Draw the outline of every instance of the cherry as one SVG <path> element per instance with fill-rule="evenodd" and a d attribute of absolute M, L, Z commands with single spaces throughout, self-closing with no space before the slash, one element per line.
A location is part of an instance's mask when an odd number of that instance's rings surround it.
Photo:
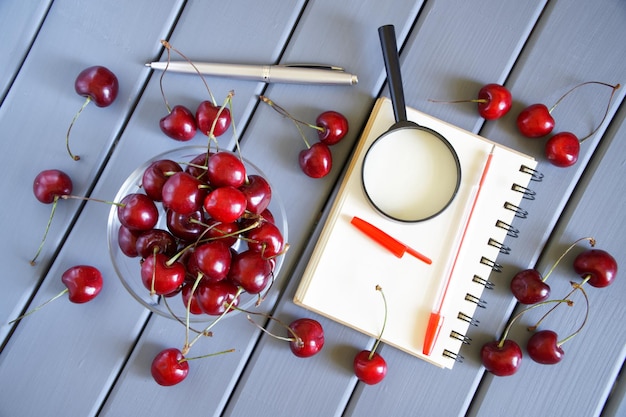
<path fill-rule="evenodd" d="M 132 193 L 127 195 L 123 198 L 118 206 L 117 211 L 118 219 L 122 225 L 133 231 L 143 231 L 152 229 L 157 224 L 159 215 L 158 210 L 154 202 L 147 195 L 138 193 Z"/>
<path fill-rule="evenodd" d="M 477 103 L 477 107 L 479 115 L 487 120 L 495 120 L 505 115 L 510 109 L 512 105 L 512 98 L 511 94 L 507 88 L 499 84 L 491 83 L 483 86 L 479 91 L 476 99 L 448 101 L 448 103 L 465 103 L 469 102 L 473 103 Z M 442 102 L 438 100 L 428 100 L 434 102 Z"/>
<path fill-rule="evenodd" d="M 135 257 L 139 256 L 137 249 L 137 238 L 141 232 L 136 231 L 132 231 L 126 227 L 120 224 L 118 231 L 118 244 L 122 252 L 128 257 Z"/>
<path fill-rule="evenodd" d="M 230 186 L 237 188 L 244 184 L 246 177 L 246 170 L 243 162 L 233 153 L 222 151 L 211 155 L 208 159 L 207 172 L 208 181 L 213 187 Z"/>
<path fill-rule="evenodd" d="M 177 242 L 173 235 L 167 231 L 155 228 L 142 232 L 135 238 L 136 251 L 139 257 L 146 258 L 155 253 L 161 253 L 169 256 L 173 256 L 177 249 Z"/>
<path fill-rule="evenodd" d="M 201 102 L 196 111 L 196 122 L 199 130 L 204 134 L 210 137 L 219 137 L 228 129 L 231 123 L 231 114 L 229 109 L 217 106 L 209 100 Z"/>
<path fill-rule="evenodd" d="M 527 343 L 527 350 L 529 355 L 535 362 L 543 364 L 555 364 L 561 361 L 564 354 L 563 350 L 557 342 L 557 333 L 550 330 L 543 330 L 533 334 Z"/>
<path fill-rule="evenodd" d="M 187 377 L 189 370 L 189 364 L 180 350 L 175 348 L 169 348 L 163 350 L 156 355 L 151 364 L 151 373 L 154 379 L 159 385 L 166 386 L 172 386 L 181 382 Z"/>
<path fill-rule="evenodd" d="M 162 188 L 162 202 L 164 207 L 184 215 L 190 214 L 201 209 L 204 200 L 207 192 L 203 182 L 186 172 L 177 172 L 170 176 L 164 184 Z"/>
<path fill-rule="evenodd" d="M 89 103 L 92 101 L 99 107 L 106 107 L 112 104 L 118 95 L 119 87 L 117 76 L 107 68 L 102 66 L 92 66 L 81 71 L 75 80 L 74 85 L 76 93 L 86 98 L 85 102 L 75 115 L 68 129 L 66 136 L 66 146 L 68 154 L 75 160 L 80 160 L 79 156 L 72 153 L 70 149 L 69 142 L 70 133 L 73 126 L 79 116 Z"/>
<path fill-rule="evenodd" d="M 308 176 L 312 178 L 321 178 L 327 175 L 330 171 L 332 167 L 332 155 L 328 145 L 322 142 L 318 142 L 303 150 L 299 154 L 299 164 L 303 172 Z"/>
<path fill-rule="evenodd" d="M 194 116 L 189 109 L 182 105 L 175 105 L 167 115 L 160 119 L 159 125 L 161 130 L 169 137 L 178 141 L 189 141 L 195 136 L 197 128 Z"/>
<path fill-rule="evenodd" d="M 95 267 L 88 265 L 77 265 L 68 269 L 62 274 L 61 279 L 66 288 L 62 291 L 42 304 L 27 312 L 10 322 L 12 324 L 37 311 L 49 303 L 67 293 L 70 301 L 74 303 L 80 304 L 88 302 L 94 299 L 101 291 L 103 284 L 103 280 L 101 272 Z"/>
<path fill-rule="evenodd" d="M 569 246 L 553 265 L 548 272 L 545 277 L 542 278 L 540 273 L 534 269 L 528 269 L 518 272 L 513 278 L 510 284 L 511 291 L 517 300 L 524 304 L 534 304 L 548 299 L 550 292 L 550 286 L 545 282 L 564 257 L 582 240 L 589 240 L 591 247 L 595 246 L 595 239 L 590 237 L 586 237 L 576 240 L 573 244 Z"/>
<path fill-rule="evenodd" d="M 197 315 L 202 314 L 203 312 L 198 303 L 196 297 L 192 296 L 193 284 L 185 283 L 181 289 L 181 294 L 184 305 L 188 308 L 190 313 Z"/>
<path fill-rule="evenodd" d="M 186 274 L 186 270 L 183 264 L 179 262 L 172 262 L 165 254 L 159 253 L 146 257 L 141 266 L 141 276 L 142 282 L 152 295 L 165 295 L 174 292 L 183 284 Z"/>
<path fill-rule="evenodd" d="M 279 228 L 273 223 L 267 222 L 263 222 L 258 226 L 245 233 L 249 249 L 259 252 L 263 257 L 268 258 L 274 257 L 282 252 L 284 248 L 284 240 Z"/>
<path fill-rule="evenodd" d="M 214 219 L 221 222 L 228 223 L 234 222 L 242 216 L 246 208 L 246 196 L 238 189 L 231 186 L 223 186 L 215 189 L 208 194 L 204 201 L 203 206 L 208 215 Z"/>
<path fill-rule="evenodd" d="M 303 358 L 310 357 L 318 353 L 323 348 L 325 340 L 323 327 L 321 325 L 318 321 L 310 318 L 301 318 L 295 320 L 288 325 L 290 331 L 294 337 L 289 343 L 291 351 L 295 356 Z"/>
<path fill-rule="evenodd" d="M 546 143 L 545 148 L 545 154 L 549 161 L 554 165 L 560 167 L 568 167 L 573 165 L 577 162 L 580 150 L 580 141 L 573 133 L 567 132 L 560 132 L 551 137 Z"/>
<path fill-rule="evenodd" d="M 71 194 L 73 189 L 73 183 L 70 177 L 63 171 L 55 169 L 48 169 L 40 172 L 35 178 L 33 184 L 33 192 L 37 200 L 45 204 L 50 204 L 56 202 L 60 196 Z"/>
<path fill-rule="evenodd" d="M 349 130 L 349 125 L 345 116 L 339 112 L 333 111 L 325 111 L 316 118 L 316 125 L 324 129 L 318 131 L 318 136 L 320 141 L 325 143 L 330 146 L 335 144 L 345 137 Z"/>
<path fill-rule="evenodd" d="M 554 119 L 551 115 L 551 110 L 548 109 L 546 105 L 538 103 L 529 106 L 522 110 L 518 116 L 516 123 L 519 131 L 525 136 L 531 138 L 535 138 L 542 137 L 548 134 L 553 130 L 555 123 Z"/>
<path fill-rule="evenodd" d="M 372 385 L 376 384 L 382 381 L 386 375 L 387 371 L 387 366 L 386 362 L 381 355 L 375 351 L 380 343 L 386 325 L 387 317 L 387 305 L 386 298 L 381 288 L 378 284 L 375 289 L 380 292 L 384 303 L 384 319 L 381 331 L 371 351 L 365 350 L 360 351 L 355 357 L 353 363 L 353 370 L 358 379 L 367 384 Z"/>
<path fill-rule="evenodd" d="M 245 182 L 238 188 L 243 192 L 246 197 L 247 202 L 246 209 L 247 210 L 255 214 L 261 214 L 269 205 L 271 201 L 272 193 L 271 187 L 267 180 L 259 175 L 253 174 L 248 176 Z"/>
<path fill-rule="evenodd" d="M 486 370 L 497 376 L 509 376 L 515 374 L 521 365 L 522 357 L 522 352 L 520 347 L 515 341 L 506 339 L 500 342 L 496 341 L 489 342 L 483 345 L 480 352 L 481 361 Z"/>
<path fill-rule="evenodd" d="M 182 214 L 167 208 L 166 213 L 166 224 L 169 231 L 175 236 L 186 241 L 196 241 L 208 227 L 204 224 L 205 216 L 204 211 L 198 210 L 188 214 Z"/>
<path fill-rule="evenodd" d="M 232 261 L 228 277 L 232 281 L 243 288 L 247 293 L 254 294 L 260 294 L 267 286 L 271 277 L 272 271 L 272 267 L 270 261 L 263 257 L 259 252 L 248 250 L 234 255 Z"/>
<path fill-rule="evenodd" d="M 186 172 L 200 180 L 206 182 L 208 177 L 207 178 L 207 173 L 208 159 L 214 154 L 211 152 L 207 152 L 196 155 L 186 166 L 185 171 Z"/>
<path fill-rule="evenodd" d="M 608 286 L 613 282 L 617 274 L 618 266 L 614 257 L 604 250 L 598 249 L 589 249 L 579 254 L 575 259 L 573 264 L 575 272 L 585 279 L 591 286 L 600 288 Z"/>
<path fill-rule="evenodd" d="M 227 277 L 230 267 L 232 258 L 229 246 L 220 240 L 215 240 L 200 245 L 196 247 L 190 257 L 190 260 L 205 277 L 210 281 L 219 281 Z"/>
<path fill-rule="evenodd" d="M 142 187 L 147 195 L 153 200 L 158 202 L 162 201 L 162 190 L 163 186 L 169 177 L 175 173 L 182 171 L 182 167 L 177 163 L 171 160 L 164 159 L 152 162 L 144 172 L 142 176 Z"/>
<path fill-rule="evenodd" d="M 220 280 L 222 281 L 210 282 L 201 281 L 196 288 L 195 296 L 198 303 L 203 312 L 209 315 L 220 315 L 232 311 L 232 307 L 238 306 L 240 292 L 235 284 L 228 280 Z"/>

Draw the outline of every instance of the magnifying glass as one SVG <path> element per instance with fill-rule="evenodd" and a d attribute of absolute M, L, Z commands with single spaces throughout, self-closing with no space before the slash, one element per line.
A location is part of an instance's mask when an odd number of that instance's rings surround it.
<path fill-rule="evenodd" d="M 395 123 L 382 135 L 374 140 L 364 157 L 362 168 L 362 182 L 366 196 L 375 209 L 386 217 L 403 222 L 419 222 L 435 217 L 446 209 L 456 196 L 461 180 L 461 170 L 458 156 L 451 144 L 438 132 L 408 120 L 405 103 L 394 26 L 386 24 L 378 29 L 383 53 L 395 119 Z"/>

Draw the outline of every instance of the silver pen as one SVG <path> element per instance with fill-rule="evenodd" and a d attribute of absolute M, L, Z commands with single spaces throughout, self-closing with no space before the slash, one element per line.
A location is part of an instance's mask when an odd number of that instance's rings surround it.
<path fill-rule="evenodd" d="M 357 85 L 358 79 L 356 75 L 345 72 L 343 68 L 331 66 L 312 64 L 272 65 L 258 65 L 215 63 L 192 63 L 185 61 L 170 61 L 169 65 L 165 62 L 155 62 L 145 63 L 146 66 L 156 70 L 163 70 L 167 67 L 167 71 L 186 73 L 195 73 L 199 72 L 204 75 L 215 76 L 272 83 L 313 84 L 338 85 Z"/>

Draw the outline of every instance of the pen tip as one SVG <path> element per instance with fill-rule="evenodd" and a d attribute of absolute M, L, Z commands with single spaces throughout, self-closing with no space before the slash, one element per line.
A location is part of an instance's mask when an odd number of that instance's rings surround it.
<path fill-rule="evenodd" d="M 150 62 L 146 62 L 145 65 L 147 67 L 151 67 L 151 63 Z"/>
<path fill-rule="evenodd" d="M 358 77 L 355 75 L 353 75 L 352 78 L 352 85 L 356 85 L 358 82 Z"/>

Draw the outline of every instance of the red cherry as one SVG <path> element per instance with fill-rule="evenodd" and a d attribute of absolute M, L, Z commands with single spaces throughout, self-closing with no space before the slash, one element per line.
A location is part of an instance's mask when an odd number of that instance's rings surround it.
<path fill-rule="evenodd" d="M 161 253 L 169 256 L 173 256 L 177 249 L 177 242 L 173 235 L 167 231 L 155 228 L 140 233 L 136 239 L 136 251 L 139 256 L 143 258 L 146 258 L 156 253 Z"/>
<path fill-rule="evenodd" d="M 190 259 L 201 273 L 210 281 L 219 281 L 225 278 L 228 274 L 231 264 L 232 258 L 230 248 L 225 243 L 220 240 L 214 240 L 197 246 L 191 255 Z"/>
<path fill-rule="evenodd" d="M 313 319 L 307 318 L 300 318 L 290 323 L 289 327 L 297 337 L 295 340 L 290 341 L 290 349 L 295 356 L 304 358 L 313 356 L 319 352 L 323 347 L 325 341 L 323 328 L 319 322 Z"/>
<path fill-rule="evenodd" d="M 480 350 L 481 361 L 486 370 L 497 376 L 509 376 L 515 374 L 521 365 L 522 357 L 522 352 L 518 344 L 511 340 L 507 339 L 501 344 L 497 341 L 492 341 L 484 344 Z"/>
<path fill-rule="evenodd" d="M 214 154 L 205 152 L 200 154 L 199 154 L 192 159 L 186 167 L 184 171 L 204 182 L 207 182 L 207 173 L 208 159 L 206 159 Z"/>
<path fill-rule="evenodd" d="M 127 256 L 132 258 L 138 256 L 136 245 L 137 238 L 141 232 L 136 231 L 132 231 L 121 224 L 118 230 L 118 244 L 122 252 Z"/>
<path fill-rule="evenodd" d="M 232 261 L 228 277 L 236 284 L 240 286 L 247 292 L 251 294 L 258 294 L 264 290 L 267 286 L 271 277 L 272 269 L 271 263 L 258 252 L 248 250 L 234 255 Z"/>
<path fill-rule="evenodd" d="M 387 365 L 385 360 L 376 352 L 372 352 L 368 350 L 362 350 L 355 356 L 353 364 L 354 372 L 358 379 L 367 384 L 372 385 L 376 384 L 382 381 L 386 375 L 387 371 Z"/>
<path fill-rule="evenodd" d="M 255 214 L 261 214 L 269 205 L 271 201 L 272 193 L 271 187 L 268 181 L 260 175 L 253 174 L 248 176 L 246 182 L 239 187 L 246 197 L 247 201 L 246 209 Z"/>
<path fill-rule="evenodd" d="M 319 140 L 330 146 L 337 143 L 348 133 L 349 127 L 346 117 L 341 113 L 334 111 L 325 111 L 318 116 L 316 120 L 316 125 L 324 129 L 319 131 L 318 132 Z"/>
<path fill-rule="evenodd" d="M 560 132 L 551 137 L 545 144 L 545 153 L 548 160 L 554 165 L 560 167 L 568 167 L 573 165 L 577 162 L 580 150 L 580 141 L 575 135 L 569 132 Z"/>
<path fill-rule="evenodd" d="M 235 222 L 225 223 L 217 221 L 214 219 L 210 219 L 206 222 L 208 227 L 204 236 L 208 239 L 213 239 L 218 240 L 222 242 L 228 247 L 233 245 L 239 240 L 238 232 L 240 229 L 239 223 Z"/>
<path fill-rule="evenodd" d="M 132 193 L 125 196 L 121 201 L 117 211 L 119 221 L 124 226 L 133 231 L 143 231 L 152 229 L 157 224 L 159 215 L 158 210 L 155 204 L 149 197 L 144 194 L 136 193 Z"/>
<path fill-rule="evenodd" d="M 203 182 L 186 172 L 177 172 L 169 177 L 162 187 L 162 203 L 165 208 L 184 215 L 188 215 L 201 209 L 205 197 L 207 192 Z"/>
<path fill-rule="evenodd" d="M 67 288 L 69 293 L 69 300 L 74 303 L 84 303 L 90 301 L 98 295 L 102 289 L 103 281 L 101 272 L 95 267 L 87 265 L 79 265 L 70 268 L 63 273 L 61 279 L 63 283 Z"/>
<path fill-rule="evenodd" d="M 231 115 L 229 109 L 225 107 L 220 112 L 220 108 L 209 101 L 201 102 L 196 111 L 196 120 L 199 131 L 208 136 L 210 135 L 212 129 L 213 129 L 212 133 L 214 137 L 219 137 L 228 129 L 231 123 Z"/>
<path fill-rule="evenodd" d="M 312 178 L 321 178 L 327 175 L 330 171 L 332 167 L 332 155 L 328 145 L 322 142 L 317 142 L 308 148 L 303 150 L 299 154 L 299 164 L 303 172 L 308 176 Z"/>
<path fill-rule="evenodd" d="M 45 204 L 50 204 L 52 203 L 61 196 L 71 194 L 73 189 L 73 184 L 71 178 L 63 171 L 55 169 L 41 171 L 35 178 L 33 184 L 33 192 L 37 200 Z"/>
<path fill-rule="evenodd" d="M 169 259 L 165 254 L 159 253 L 146 258 L 141 265 L 141 278 L 144 285 L 151 293 L 159 295 L 165 295 L 176 291 L 183 283 L 185 278 L 186 272 L 184 265 L 179 262 L 168 263 Z"/>
<path fill-rule="evenodd" d="M 510 286 L 512 292 L 518 301 L 524 304 L 534 304 L 546 300 L 550 294 L 550 286 L 543 281 L 540 273 L 534 269 L 528 269 L 518 272 L 512 279 Z"/>
<path fill-rule="evenodd" d="M 598 249 L 589 249 L 579 254 L 575 259 L 573 264 L 575 272 L 585 279 L 588 278 L 588 283 L 594 287 L 602 288 L 611 284 L 614 280 L 617 274 L 618 266 L 614 257 L 604 250 Z"/>
<path fill-rule="evenodd" d="M 209 216 L 220 222 L 229 223 L 237 221 L 243 214 L 246 208 L 246 196 L 238 189 L 231 186 L 224 186 L 215 189 L 208 194 L 204 201 L 203 206 Z"/>
<path fill-rule="evenodd" d="M 555 364 L 560 362 L 564 354 L 563 350 L 558 343 L 557 339 L 557 335 L 554 331 L 548 330 L 543 330 L 535 333 L 527 342 L 527 351 L 532 360 L 541 364 Z"/>
<path fill-rule="evenodd" d="M 501 85 L 492 83 L 484 86 L 479 90 L 477 107 L 480 115 L 487 120 L 493 120 L 504 116 L 510 109 L 512 105 L 512 97 L 510 91 Z"/>
<path fill-rule="evenodd" d="M 144 172 L 142 178 L 142 187 L 147 195 L 153 200 L 158 202 L 162 201 L 162 189 L 164 184 L 170 176 L 177 172 L 182 171 L 182 167 L 177 163 L 173 161 L 165 159 L 152 162 Z"/>
<path fill-rule="evenodd" d="M 202 224 L 205 222 L 205 215 L 203 210 L 197 210 L 189 214 L 182 214 L 169 209 L 166 209 L 166 224 L 169 231 L 175 236 L 186 241 L 194 241 L 199 238 L 206 229 L 206 225 Z"/>
<path fill-rule="evenodd" d="M 546 105 L 542 104 L 533 104 L 521 111 L 517 119 L 517 126 L 519 131 L 525 136 L 531 138 L 535 138 L 544 136 L 550 133 L 554 127 L 555 122 Z"/>
<path fill-rule="evenodd" d="M 263 222 L 261 225 L 249 231 L 245 234 L 248 246 L 251 250 L 261 253 L 263 257 L 268 258 L 274 257 L 283 251 L 284 243 L 283 237 L 277 226 L 273 223 L 267 222 Z"/>
<path fill-rule="evenodd" d="M 230 186 L 237 188 L 244 184 L 246 177 L 246 171 L 245 166 L 241 160 L 234 154 L 229 152 L 218 152 L 210 156 L 208 160 L 207 173 L 208 181 L 213 187 Z"/>
<path fill-rule="evenodd" d="M 228 279 L 215 282 L 211 282 L 201 281 L 196 289 L 195 296 L 198 304 L 204 313 L 211 315 L 220 315 L 224 313 L 228 305 L 237 306 L 240 300 L 238 287 Z M 229 312 L 234 310 L 230 309 Z"/>
<path fill-rule="evenodd" d="M 191 291 L 193 288 L 193 284 L 187 283 L 182 286 L 181 291 L 181 295 L 185 308 L 189 307 L 189 313 L 197 315 L 202 314 L 203 312 L 199 305 L 195 296 L 191 297 L 192 294 Z"/>
<path fill-rule="evenodd" d="M 116 98 L 118 94 L 119 86 L 118 80 L 114 73 L 105 67 L 101 66 L 91 66 L 80 72 L 75 81 L 75 91 L 82 96 L 87 97 L 95 103 L 99 107 L 105 107 L 110 105 Z"/>
<path fill-rule="evenodd" d="M 163 133 L 164 133 L 171 138 L 180 141 L 189 141 L 196 135 L 196 122 L 192 113 L 185 107 L 181 105 L 176 105 L 167 115 L 160 119 L 159 125 Z"/>
<path fill-rule="evenodd" d="M 153 360 L 151 366 L 151 373 L 154 379 L 159 385 L 166 386 L 170 386 L 175 385 L 181 382 L 187 377 L 189 370 L 189 365 L 182 353 L 179 349 L 173 348 L 168 348 L 158 353 Z"/>

